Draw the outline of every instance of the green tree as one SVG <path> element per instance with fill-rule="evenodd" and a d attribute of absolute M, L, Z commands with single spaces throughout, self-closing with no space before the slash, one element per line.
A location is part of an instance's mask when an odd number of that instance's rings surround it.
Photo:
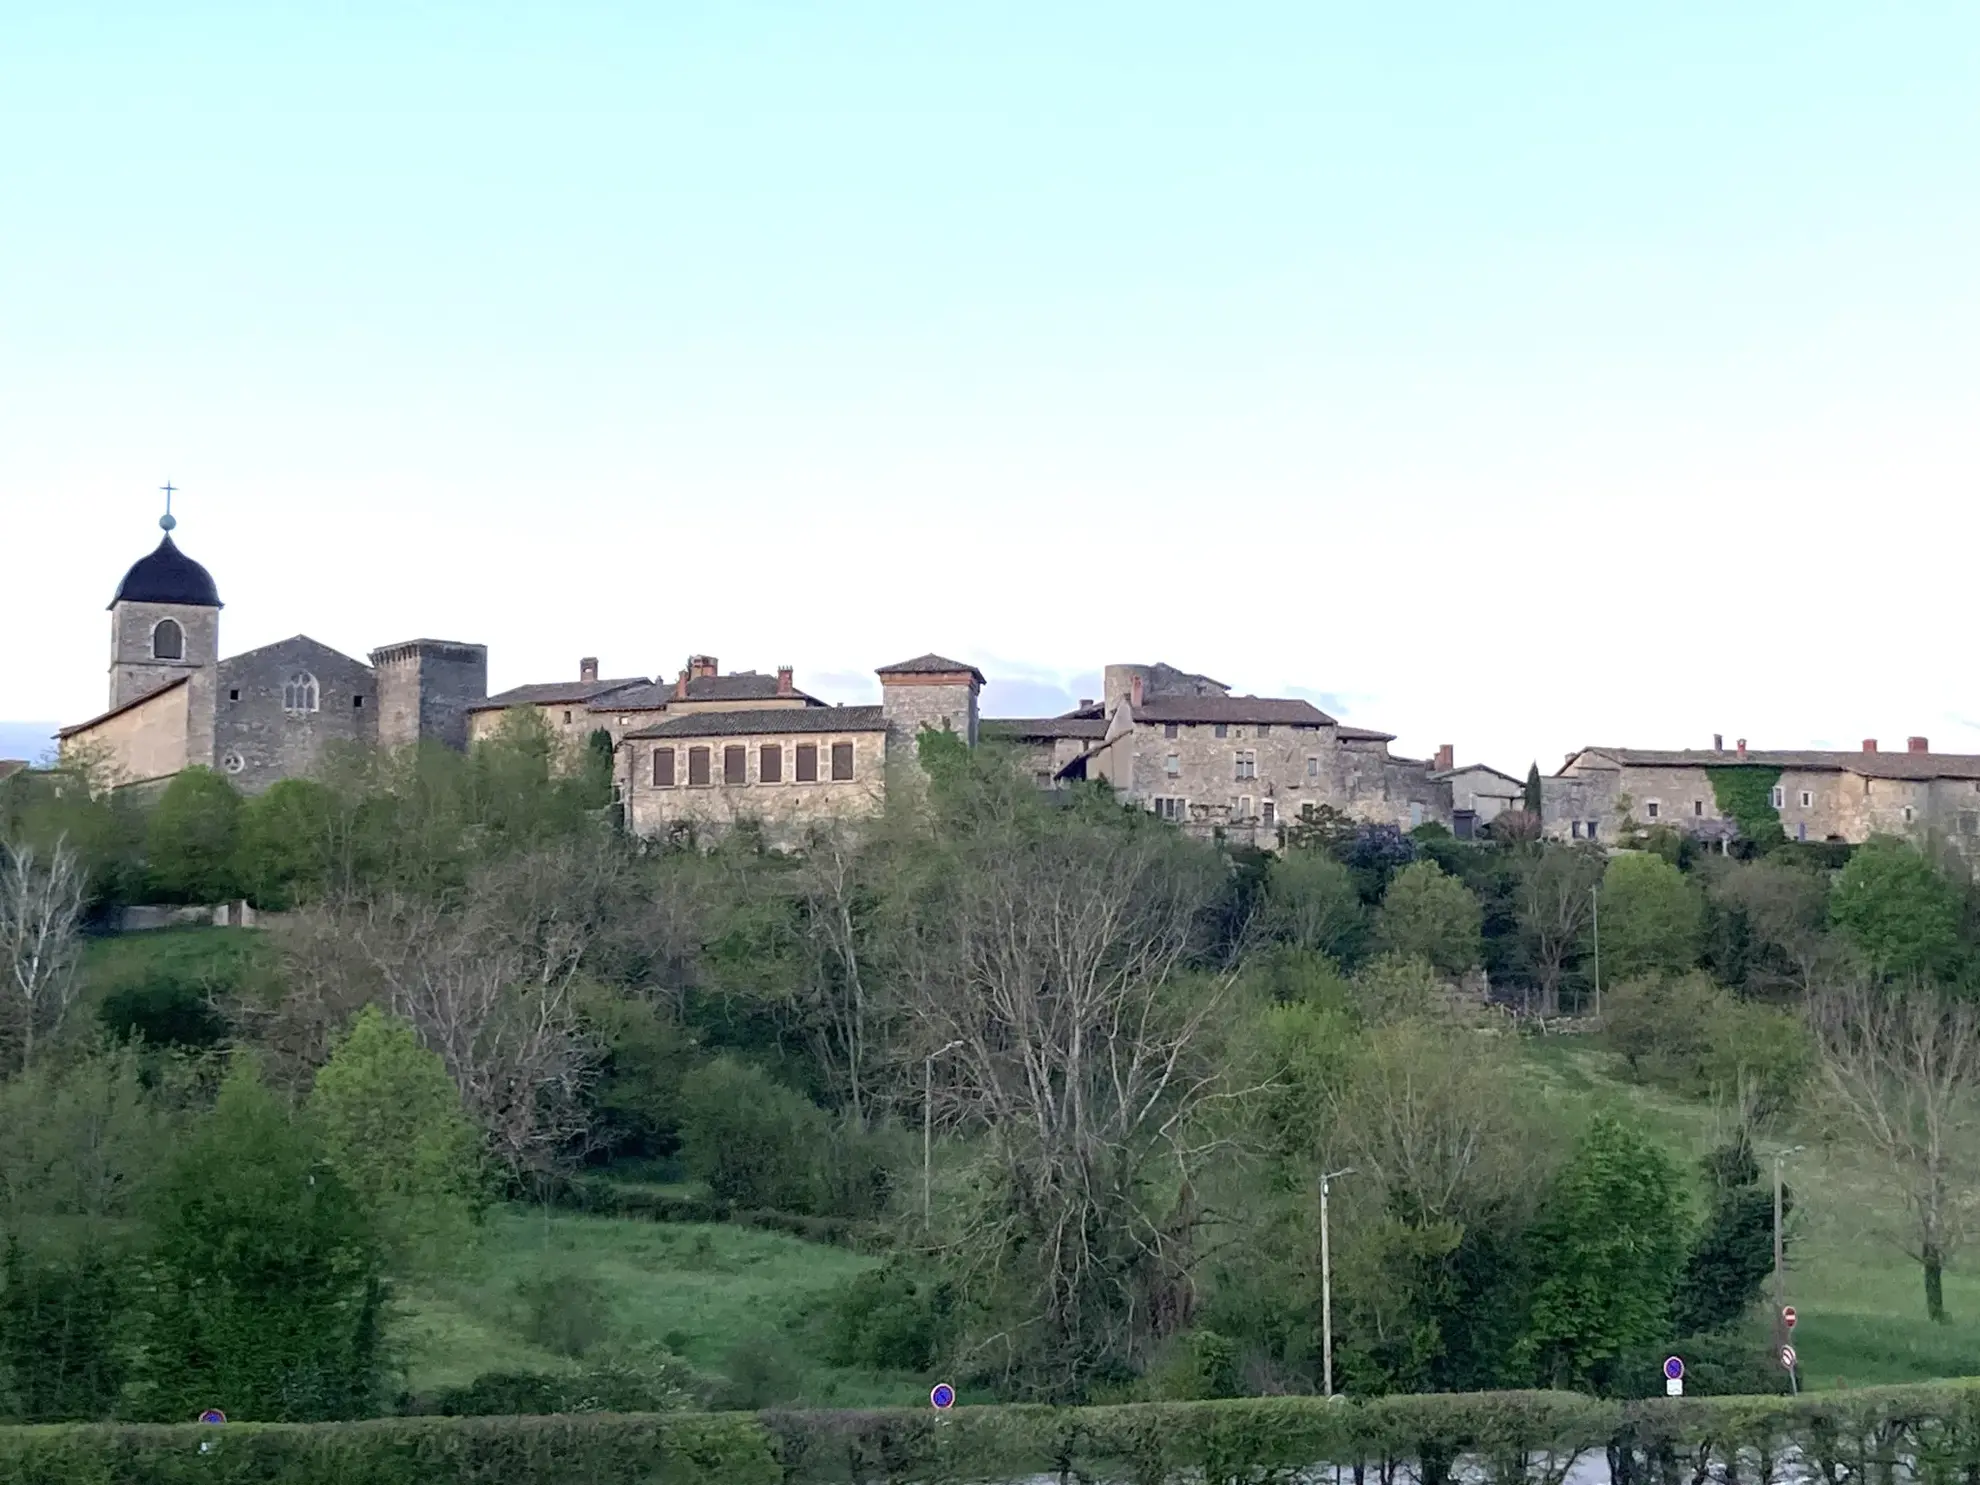
<path fill-rule="evenodd" d="M 16 1237 L 10 1237 L 0 1261 L 0 1417 L 27 1423 L 108 1419 L 116 1403 L 126 1373 L 124 1286 L 118 1266 L 104 1250 L 91 1242 L 72 1254 L 28 1255 Z"/>
<path fill-rule="evenodd" d="M 280 911 L 321 892 L 335 879 L 343 809 L 333 789 L 313 779 L 281 780 L 241 809 L 236 864 L 239 884 L 259 907 Z"/>
<path fill-rule="evenodd" d="M 148 821 L 146 844 L 150 877 L 154 890 L 167 899 L 184 902 L 209 903 L 231 898 L 238 889 L 235 863 L 242 799 L 228 779 L 206 767 L 191 767 L 173 776 Z"/>
<path fill-rule="evenodd" d="M 317 1072 L 307 1107 L 329 1164 L 366 1207 L 388 1258 L 402 1272 L 442 1269 L 468 1250 L 487 1187 L 484 1139 L 468 1116 L 440 1057 L 421 1046 L 412 1027 L 371 1005 L 360 1011 L 325 1065 Z"/>
<path fill-rule="evenodd" d="M 1604 1392 L 1616 1385 L 1615 1363 L 1624 1353 L 1668 1336 L 1673 1292 L 1686 1260 L 1688 1222 L 1682 1185 L 1673 1164 L 1649 1138 L 1602 1114 L 1590 1123 L 1551 1191 L 1530 1239 L 1534 1271 L 1540 1276 L 1521 1353 L 1537 1382 Z"/>
<path fill-rule="evenodd" d="M 1692 1246 L 1675 1293 L 1673 1311 L 1674 1335 L 1687 1336 L 1726 1328 L 1735 1324 L 1761 1295 L 1773 1263 L 1773 1205 L 1771 1189 L 1760 1184 L 1760 1172 L 1749 1141 L 1743 1135 L 1711 1152 L 1702 1162 L 1712 1187 L 1712 1209 Z M 1792 1209 L 1791 1191 L 1783 1190 L 1783 1216 Z"/>
<path fill-rule="evenodd" d="M 719 1196 L 743 1207 L 809 1212 L 817 1206 L 825 1176 L 819 1165 L 833 1139 L 828 1116 L 799 1092 L 777 1083 L 757 1067 L 723 1055 L 695 1070 L 683 1081 L 681 1129 L 685 1164 Z"/>
<path fill-rule="evenodd" d="M 380 1324 L 385 1294 L 379 1250 L 362 1204 L 326 1160 L 305 1126 L 292 1120 L 245 1057 L 226 1075 L 214 1107 L 171 1158 L 153 1190 L 144 1340 L 134 1389 L 142 1416 L 178 1420 L 217 1405 L 234 1418 L 260 1421 L 299 1421 L 360 1417 L 372 1412 L 381 1384 Z"/>
<path fill-rule="evenodd" d="M 1832 888 L 1829 906 L 1831 922 L 1879 974 L 1893 978 L 1909 976 L 1944 977 L 1955 970 L 1962 956 L 1960 929 L 1963 907 L 1960 891 L 1913 846 L 1892 836 L 1874 836 L 1854 852 Z"/>
<path fill-rule="evenodd" d="M 1323 954 L 1341 963 L 1351 963 L 1360 950 L 1366 929 L 1366 914 L 1350 869 L 1320 850 L 1304 848 L 1290 850 L 1273 859 L 1268 868 L 1259 921 L 1264 932 L 1296 949 Z"/>
<path fill-rule="evenodd" d="M 1541 775 L 1535 760 L 1530 766 L 1523 793 L 1523 809 L 1537 819 L 1542 817 L 1543 794 Z"/>
<path fill-rule="evenodd" d="M 1455 974 L 1475 966 L 1479 959 L 1482 910 L 1477 899 L 1460 881 L 1444 872 L 1434 861 L 1421 860 L 1408 865 L 1395 875 L 1385 892 L 1376 919 L 1376 940 L 1390 952 L 1423 958 L 1444 974 Z"/>
<path fill-rule="evenodd" d="M 1604 871 L 1599 902 L 1599 945 L 1604 976 L 1618 979 L 1662 972 L 1677 973 L 1691 968 L 1698 956 L 1702 903 L 1698 890 L 1674 865 L 1654 854 L 1640 853 L 1614 856 Z"/>

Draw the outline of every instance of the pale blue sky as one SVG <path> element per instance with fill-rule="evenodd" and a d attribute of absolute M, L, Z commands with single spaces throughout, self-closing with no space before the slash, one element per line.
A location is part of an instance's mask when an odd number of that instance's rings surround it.
<path fill-rule="evenodd" d="M 1588 742 L 1695 745 L 1717 730 L 1776 747 L 1928 732 L 1938 746 L 1980 750 L 1968 655 L 1980 443 L 1980 6 L 1960 5 L 1438 5 L 30 5 L 0 4 L 0 587 L 34 636 L 0 658 L 0 718 L 81 718 L 102 706 L 108 593 L 155 537 L 156 485 L 179 483 L 182 545 L 217 575 L 229 651 L 303 631 L 352 652 L 420 633 L 488 642 L 496 685 L 561 676 L 591 652 L 613 673 L 671 673 L 691 649 L 740 667 L 795 663 L 817 691 L 856 700 L 873 666 L 933 648 L 983 664 L 993 712 L 1069 699 L 1109 659 L 1169 660 L 1257 691 L 1301 690 L 1425 753 L 1441 741 L 1511 769 Z"/>

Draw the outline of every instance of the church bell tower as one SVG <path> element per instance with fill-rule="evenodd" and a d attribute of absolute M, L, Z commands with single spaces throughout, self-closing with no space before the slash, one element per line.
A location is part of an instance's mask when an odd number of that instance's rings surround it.
<path fill-rule="evenodd" d="M 181 681 L 188 685 L 187 764 L 212 766 L 214 749 L 220 598 L 208 570 L 179 551 L 171 535 L 177 523 L 170 509 L 171 486 L 166 486 L 167 508 L 159 523 L 165 534 L 157 548 L 128 569 L 109 607 L 113 627 L 108 706 L 114 710 Z"/>

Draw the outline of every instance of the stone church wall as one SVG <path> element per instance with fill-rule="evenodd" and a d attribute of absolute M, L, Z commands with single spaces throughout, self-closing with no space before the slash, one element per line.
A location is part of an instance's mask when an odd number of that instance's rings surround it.
<path fill-rule="evenodd" d="M 326 749 L 338 744 L 365 745 L 375 743 L 378 733 L 377 687 L 371 669 L 317 642 L 298 637 L 220 662 L 214 763 L 246 792 L 258 792 L 285 778 L 308 776 L 318 770 Z M 294 715 L 284 708 L 285 687 L 298 674 L 311 675 L 317 683 L 318 710 Z"/>

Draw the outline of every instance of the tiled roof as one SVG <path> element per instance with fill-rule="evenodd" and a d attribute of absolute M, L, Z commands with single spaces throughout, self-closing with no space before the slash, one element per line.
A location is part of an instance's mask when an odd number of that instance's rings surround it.
<path fill-rule="evenodd" d="M 666 739 L 695 737 L 818 734 L 883 731 L 886 725 L 881 706 L 799 707 L 680 714 L 626 734 L 627 740 Z"/>
<path fill-rule="evenodd" d="M 57 734 L 58 738 L 65 738 L 91 729 L 108 720 L 187 684 L 191 677 L 186 674 L 142 695 L 83 722 L 59 729 Z"/>
<path fill-rule="evenodd" d="M 1519 790 L 1523 790 L 1525 782 L 1482 763 L 1471 763 L 1440 772 L 1433 772 L 1430 776 L 1433 781 L 1451 780 L 1467 773 L 1476 772 L 1489 774 Z"/>
<path fill-rule="evenodd" d="M 884 677 L 891 675 L 925 675 L 967 673 L 980 685 L 985 683 L 982 673 L 973 665 L 929 653 L 904 661 L 878 668 L 876 674 Z"/>
<path fill-rule="evenodd" d="M 1371 741 L 1386 742 L 1393 741 L 1396 735 L 1380 731 L 1350 726 L 1344 724 L 1337 727 L 1337 736 L 1343 741 Z"/>
<path fill-rule="evenodd" d="M 1014 718 L 984 718 L 979 725 L 985 736 L 1004 738 L 1043 739 L 1071 738 L 1100 740 L 1106 736 L 1107 724 L 1103 717 L 1061 716 L 1049 718 L 1020 719 Z"/>
<path fill-rule="evenodd" d="M 1736 751 L 1704 749 L 1682 750 L 1650 750 L 1588 746 L 1573 756 L 1594 753 L 1631 767 L 1728 767 L 1751 766 L 1812 771 L 1845 771 L 1868 777 L 1902 780 L 1927 780 L 1935 778 L 1980 779 L 1980 755 L 1842 750 L 1748 750 L 1742 758 Z"/>
<path fill-rule="evenodd" d="M 779 692 L 777 676 L 753 672 L 737 672 L 732 674 L 692 678 L 687 684 L 686 700 L 694 703 L 774 699 L 781 696 L 798 705 L 823 707 L 826 703 L 801 691 Z M 591 704 L 594 711 L 662 711 L 675 700 L 677 682 L 655 681 L 638 685 L 628 693 L 596 698 Z"/>
<path fill-rule="evenodd" d="M 1146 699 L 1134 712 L 1136 721 L 1156 723 L 1205 723 L 1278 724 L 1317 726 L 1333 724 L 1334 719 L 1304 700 L 1242 696 L 1170 696 Z"/>
<path fill-rule="evenodd" d="M 570 705 L 593 702 L 611 693 L 650 684 L 644 676 L 592 681 L 583 680 L 527 684 L 491 696 L 470 706 L 468 711 L 487 711 L 525 705 Z"/>

